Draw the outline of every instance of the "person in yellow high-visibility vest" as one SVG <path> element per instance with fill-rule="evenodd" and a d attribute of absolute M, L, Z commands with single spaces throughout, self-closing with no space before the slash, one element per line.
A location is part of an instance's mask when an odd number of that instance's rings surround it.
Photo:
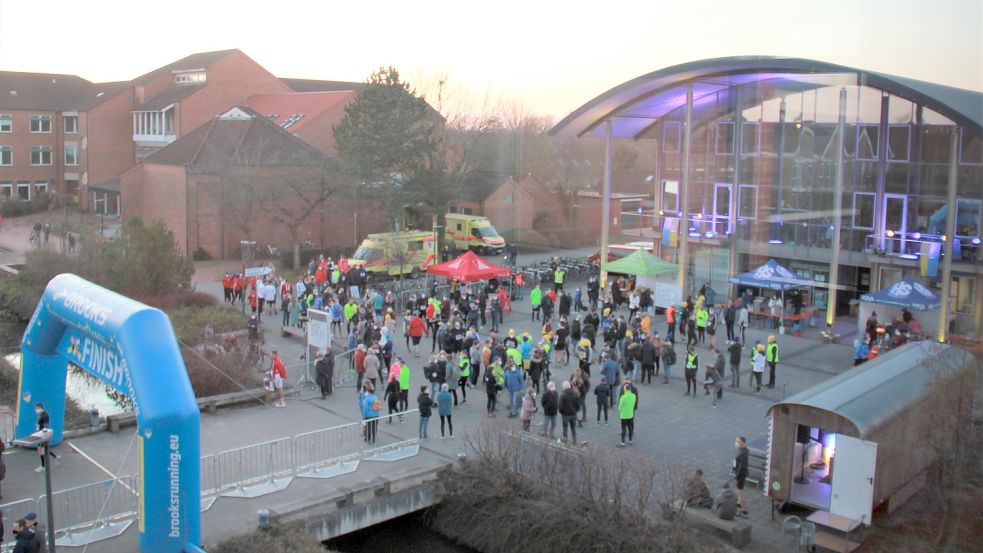
<path fill-rule="evenodd" d="M 701 306 L 697 308 L 695 313 L 698 338 L 700 344 L 704 344 L 706 337 L 706 329 L 709 318 L 709 312 L 707 308 L 701 305 Z"/>
<path fill-rule="evenodd" d="M 769 388 L 775 388 L 775 379 L 776 367 L 779 360 L 779 349 L 774 335 L 769 335 L 765 353 L 765 360 L 769 368 L 769 380 L 767 386 Z"/>
<path fill-rule="evenodd" d="M 557 267 L 554 272 L 554 284 L 553 288 L 554 292 L 562 291 L 565 278 L 565 270 L 561 267 Z"/>

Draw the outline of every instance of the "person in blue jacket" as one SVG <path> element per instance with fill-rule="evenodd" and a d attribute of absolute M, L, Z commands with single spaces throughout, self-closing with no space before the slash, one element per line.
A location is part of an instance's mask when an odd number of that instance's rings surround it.
<path fill-rule="evenodd" d="M 437 395 L 436 400 L 438 408 L 438 414 L 440 418 L 441 439 L 445 439 L 445 420 L 448 429 L 449 437 L 453 438 L 452 414 L 453 406 L 453 396 L 449 390 L 449 385 L 444 383 Z"/>
<path fill-rule="evenodd" d="M 523 372 L 519 370 L 514 361 L 510 360 L 508 369 L 505 373 L 504 382 L 506 390 L 509 392 L 510 400 L 510 411 L 509 418 L 514 418 L 518 416 L 519 402 L 521 398 L 521 393 L 525 386 L 525 376 Z"/>
<path fill-rule="evenodd" d="M 378 422 L 378 418 L 381 413 L 381 403 L 375 392 L 371 382 L 366 382 L 365 390 L 361 396 L 361 412 L 365 426 L 365 439 L 367 443 L 374 444 L 376 440 Z"/>

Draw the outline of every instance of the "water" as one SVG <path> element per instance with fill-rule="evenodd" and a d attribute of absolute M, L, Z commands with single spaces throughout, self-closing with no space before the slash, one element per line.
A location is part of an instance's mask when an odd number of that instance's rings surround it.
<path fill-rule="evenodd" d="M 481 553 L 476 550 L 456 543 L 445 536 L 429 528 L 420 513 L 412 513 L 324 543 L 327 548 L 340 553 L 402 553 L 406 551 L 424 551 L 428 553 Z"/>
<path fill-rule="evenodd" d="M 87 411 L 94 406 L 103 417 L 128 411 L 132 408 L 130 400 L 109 387 L 96 378 L 80 368 L 70 364 L 66 384 L 66 390 L 68 398 L 81 409 Z M 21 323 L 9 322 L 0 322 L 0 354 L 14 369 L 19 369 L 21 357 L 20 350 L 20 342 L 24 331 L 25 325 Z"/>

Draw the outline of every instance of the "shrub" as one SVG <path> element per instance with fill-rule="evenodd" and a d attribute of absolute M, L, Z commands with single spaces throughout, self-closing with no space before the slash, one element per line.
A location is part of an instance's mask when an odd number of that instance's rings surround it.
<path fill-rule="evenodd" d="M 252 366 L 244 362 L 241 353 L 226 353 L 215 347 L 208 348 L 199 346 L 192 348 L 182 347 L 182 353 L 194 393 L 196 397 L 204 397 L 253 389 L 257 388 L 262 382 L 259 375 Z"/>
<path fill-rule="evenodd" d="M 29 201 L 25 201 L 15 196 L 0 204 L 0 213 L 5 217 L 15 217 L 40 212 L 46 210 L 51 202 L 50 196 L 46 193 L 38 193 Z"/>
<path fill-rule="evenodd" d="M 188 346 L 200 345 L 204 340 L 206 326 L 211 325 L 216 337 L 222 333 L 246 329 L 247 316 L 235 308 L 223 305 L 214 305 L 214 298 L 212 304 L 207 307 L 189 306 L 179 307 L 167 310 L 176 335 L 182 344 Z"/>

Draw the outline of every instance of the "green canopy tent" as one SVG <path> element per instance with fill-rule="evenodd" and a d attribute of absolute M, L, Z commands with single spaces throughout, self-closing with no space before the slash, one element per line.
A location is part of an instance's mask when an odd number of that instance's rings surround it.
<path fill-rule="evenodd" d="M 604 264 L 603 270 L 608 272 L 622 274 L 633 275 L 641 277 L 655 276 L 660 274 L 678 271 L 678 265 L 663 260 L 643 249 L 638 249 L 626 257 L 610 262 Z"/>

